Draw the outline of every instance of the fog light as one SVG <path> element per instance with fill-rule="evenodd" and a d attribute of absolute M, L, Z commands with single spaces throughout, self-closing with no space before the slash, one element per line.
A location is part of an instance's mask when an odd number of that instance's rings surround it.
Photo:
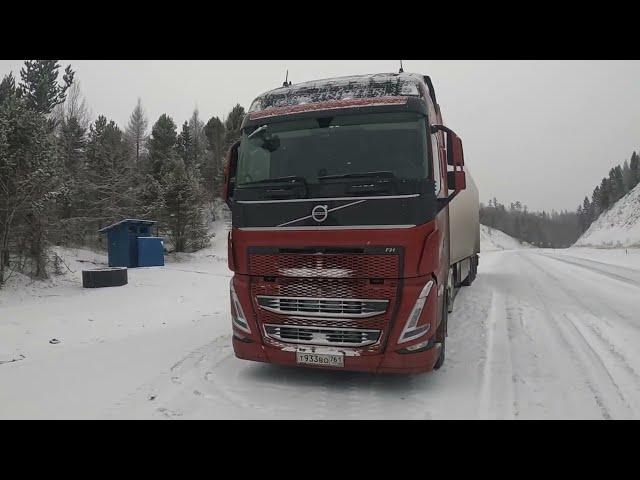
<path fill-rule="evenodd" d="M 431 327 L 430 323 L 419 327 L 417 327 L 417 323 L 424 307 L 429 293 L 434 283 L 431 279 L 423 288 L 419 295 L 417 300 L 409 316 L 406 324 L 397 343 L 403 343 L 417 338 L 427 333 Z"/>
<path fill-rule="evenodd" d="M 409 346 L 405 347 L 405 350 L 413 352 L 414 351 L 421 349 L 426 346 L 428 345 L 430 340 L 426 340 L 419 343 Z"/>
<path fill-rule="evenodd" d="M 435 337 L 431 337 L 431 338 L 410 346 L 397 350 L 397 353 L 402 354 L 406 354 L 421 353 L 433 347 L 435 343 Z"/>
<path fill-rule="evenodd" d="M 242 331 L 247 333 L 251 333 L 249 326 L 243 311 L 234 287 L 232 277 L 230 284 L 231 310 L 231 316 L 233 325 Z"/>

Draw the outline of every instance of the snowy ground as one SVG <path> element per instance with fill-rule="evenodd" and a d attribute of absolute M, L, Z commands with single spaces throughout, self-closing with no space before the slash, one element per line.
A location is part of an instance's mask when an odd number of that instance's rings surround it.
<path fill-rule="evenodd" d="M 71 272 L 46 288 L 39 283 L 0 291 L 0 418 L 486 418 L 640 418 L 640 251 L 581 249 L 554 250 L 524 249 L 484 251 L 475 284 L 461 291 L 450 319 L 446 366 L 434 373 L 414 376 L 390 376 L 281 367 L 237 360 L 231 350 L 228 311 L 228 278 L 225 236 L 219 235 L 210 249 L 169 262 L 165 268 L 129 269 L 129 286 L 88 290 L 80 288 L 80 263 L 69 261 Z M 85 252 L 65 252 L 61 254 L 100 263 L 105 258 Z M 50 338 L 60 339 L 60 344 L 49 344 Z"/>

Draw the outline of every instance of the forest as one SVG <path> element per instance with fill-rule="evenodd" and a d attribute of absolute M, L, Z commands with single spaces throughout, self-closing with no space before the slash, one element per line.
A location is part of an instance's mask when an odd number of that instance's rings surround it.
<path fill-rule="evenodd" d="M 100 248 L 104 246 L 96 230 L 124 218 L 150 218 L 158 221 L 158 230 L 173 251 L 194 251 L 208 245 L 207 220 L 211 219 L 223 172 L 225 153 L 230 145 L 237 140 L 245 111 L 238 103 L 224 118 L 201 119 L 197 110 L 179 126 L 168 114 L 162 114 L 151 126 L 140 99 L 133 108 L 128 124 L 122 127 L 102 114 L 91 122 L 88 106 L 71 65 L 63 69 L 57 60 L 27 60 L 17 76 L 9 72 L 0 83 L 0 287 L 15 270 L 41 280 L 60 268 L 59 259 L 51 247 L 55 245 Z"/>

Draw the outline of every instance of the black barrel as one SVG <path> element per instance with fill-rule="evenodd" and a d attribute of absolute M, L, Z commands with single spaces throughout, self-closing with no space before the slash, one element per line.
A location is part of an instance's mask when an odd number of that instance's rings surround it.
<path fill-rule="evenodd" d="M 83 270 L 82 273 L 83 288 L 96 288 L 127 285 L 128 281 L 128 272 L 127 268 L 103 268 L 105 269 Z"/>

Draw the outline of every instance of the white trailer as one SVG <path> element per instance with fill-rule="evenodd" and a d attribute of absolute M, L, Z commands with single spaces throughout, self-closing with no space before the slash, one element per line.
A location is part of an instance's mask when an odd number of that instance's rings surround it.
<path fill-rule="evenodd" d="M 466 189 L 461 191 L 451 202 L 449 206 L 450 226 L 450 255 L 451 277 L 454 289 L 463 285 L 470 285 L 476 276 L 480 246 L 479 209 L 479 192 L 467 166 L 463 166 L 466 173 Z"/>

